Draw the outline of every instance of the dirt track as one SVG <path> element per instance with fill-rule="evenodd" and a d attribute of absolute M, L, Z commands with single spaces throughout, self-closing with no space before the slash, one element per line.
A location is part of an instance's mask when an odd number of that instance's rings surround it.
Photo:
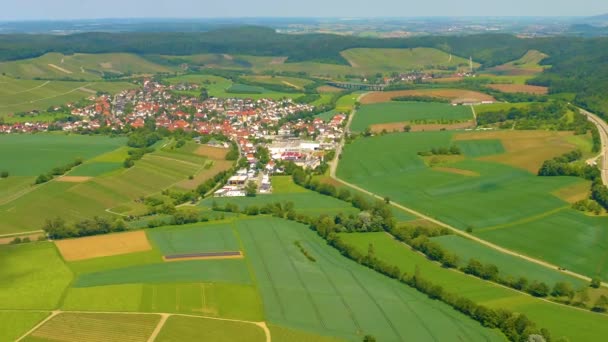
<path fill-rule="evenodd" d="M 117 312 L 95 311 L 69 311 L 57 310 L 53 311 L 37 310 L 15 310 L 21 312 L 47 312 L 51 314 L 31 329 L 18 339 L 15 341 L 17 342 L 21 341 L 54 317 L 62 313 L 89 314 L 114 314 L 137 315 L 158 315 L 162 317 L 156 328 L 148 340 L 148 342 L 153 342 L 169 317 L 174 316 L 207 319 L 231 322 L 243 323 L 256 325 L 264 331 L 266 338 L 266 342 L 272 342 L 271 334 L 265 322 L 258 322 L 242 320 L 213 317 L 191 315 L 185 314 L 165 313 L 143 312 Z M 0 311 L 6 312 L 7 310 L 1 310 Z M 8 310 L 9 311 L 15 311 L 13 310 Z"/>

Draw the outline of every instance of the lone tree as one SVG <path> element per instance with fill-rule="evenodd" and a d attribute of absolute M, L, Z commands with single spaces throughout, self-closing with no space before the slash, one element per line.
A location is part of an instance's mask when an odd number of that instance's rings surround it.
<path fill-rule="evenodd" d="M 245 188 L 246 194 L 246 196 L 251 197 L 255 197 L 257 193 L 257 186 L 255 182 L 251 181 L 249 181 L 246 186 Z"/>
<path fill-rule="evenodd" d="M 9 174 L 9 172 L 5 170 L 1 172 L 0 173 L 0 178 L 8 178 Z"/>

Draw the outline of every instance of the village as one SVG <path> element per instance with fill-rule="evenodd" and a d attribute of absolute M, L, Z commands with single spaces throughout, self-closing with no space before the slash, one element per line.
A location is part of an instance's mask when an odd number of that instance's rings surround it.
<path fill-rule="evenodd" d="M 286 98 L 281 100 L 201 97 L 184 96 L 179 93 L 185 91 L 199 91 L 199 85 L 186 83 L 168 85 L 145 79 L 140 89 L 123 91 L 113 96 L 105 95 L 91 96 L 83 107 L 71 103 L 64 105 L 69 109 L 72 120 L 49 123 L 30 122 L 10 124 L 0 124 L 0 133 L 9 134 L 31 133 L 53 131 L 81 133 L 100 131 L 107 133 L 121 133 L 143 128 L 190 133 L 194 136 L 218 134 L 227 137 L 237 144 L 241 157 L 247 161 L 248 167 L 237 171 L 214 195 L 222 197 L 247 196 L 246 187 L 253 181 L 257 194 L 271 193 L 270 175 L 283 172 L 276 164 L 288 161 L 307 169 L 315 169 L 323 163 L 326 153 L 335 149 L 343 135 L 347 114 L 336 114 L 328 122 L 312 116 L 314 106 L 296 103 L 291 99 Z M 255 156 L 260 147 L 267 151 L 268 158 L 262 162 Z M 308 112 L 309 116 L 296 116 Z"/>

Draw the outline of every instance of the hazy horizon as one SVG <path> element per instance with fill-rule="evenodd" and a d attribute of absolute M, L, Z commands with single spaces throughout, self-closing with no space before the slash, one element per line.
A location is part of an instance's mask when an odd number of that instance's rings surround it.
<path fill-rule="evenodd" d="M 265 18 L 402 18 L 427 17 L 590 17 L 608 13 L 608 2 L 600 3 L 596 0 L 582 0 L 575 2 L 564 0 L 541 0 L 537 1 L 521 0 L 499 3 L 491 3 L 479 0 L 463 0 L 456 2 L 445 0 L 438 0 L 422 3 L 416 3 L 415 7 L 398 0 L 378 0 L 369 6 L 354 4 L 350 1 L 342 0 L 327 1 L 317 0 L 296 3 L 276 2 L 268 0 L 249 1 L 235 0 L 228 2 L 207 2 L 192 0 L 148 0 L 144 6 L 139 3 L 128 2 L 123 0 L 105 0 L 101 6 L 99 1 L 85 0 L 64 0 L 52 2 L 45 0 L 32 0 L 5 4 L 4 9 L 0 14 L 0 21 L 90 20 L 101 19 L 210 19 Z"/>

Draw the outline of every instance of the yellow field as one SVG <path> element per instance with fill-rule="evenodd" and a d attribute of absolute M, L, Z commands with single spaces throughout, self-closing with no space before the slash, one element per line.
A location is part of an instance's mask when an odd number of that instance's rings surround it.
<path fill-rule="evenodd" d="M 500 139 L 505 149 L 506 153 L 479 158 L 483 160 L 493 161 L 524 169 L 536 174 L 544 161 L 551 159 L 572 150 L 576 149 L 576 145 L 568 141 L 568 137 L 572 136 L 573 132 L 537 131 L 490 131 L 486 132 L 464 133 L 454 135 L 454 140 L 479 140 Z"/>
<path fill-rule="evenodd" d="M 55 242 L 64 259 L 68 261 L 82 260 L 100 257 L 118 255 L 150 250 L 151 247 L 144 231 L 135 231 L 126 233 L 104 235 L 66 240 L 60 240 Z"/>
<path fill-rule="evenodd" d="M 584 182 L 580 182 L 553 192 L 554 195 L 563 200 L 569 203 L 574 203 L 583 200 L 588 199 L 590 194 L 590 182 L 586 181 Z"/>
<path fill-rule="evenodd" d="M 197 148 L 195 153 L 198 155 L 209 157 L 209 158 L 217 160 L 225 160 L 226 154 L 228 153 L 229 149 L 205 145 Z"/>
<path fill-rule="evenodd" d="M 91 342 L 104 342 L 113 341 L 136 342 L 146 341 L 150 337 L 160 318 L 158 315 L 136 315 L 114 314 L 89 314 L 63 313 L 54 317 L 47 322 L 31 334 L 32 340 L 38 341 L 40 340 L 74 342 L 86 341 Z M 30 340 L 26 337 L 25 341 Z"/>

